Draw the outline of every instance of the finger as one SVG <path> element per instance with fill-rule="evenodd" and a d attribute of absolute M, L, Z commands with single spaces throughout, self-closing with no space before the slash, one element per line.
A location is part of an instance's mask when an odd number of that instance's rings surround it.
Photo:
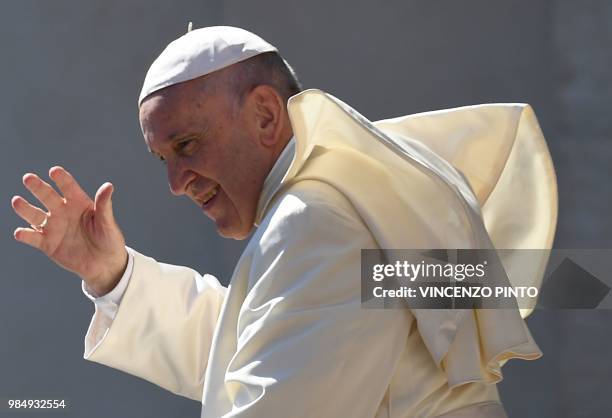
<path fill-rule="evenodd" d="M 114 190 L 112 183 L 107 182 L 100 187 L 96 193 L 94 204 L 94 210 L 97 216 L 101 216 L 101 219 L 106 223 L 110 223 L 114 221 L 111 196 Z"/>
<path fill-rule="evenodd" d="M 83 190 L 73 176 L 61 166 L 54 166 L 49 171 L 49 175 L 58 187 L 60 191 L 67 200 L 87 200 L 91 201 L 88 195 Z"/>
<path fill-rule="evenodd" d="M 47 183 L 41 179 L 36 174 L 28 173 L 23 176 L 23 182 L 26 188 L 50 211 L 59 208 L 64 202 L 63 198 Z"/>
<path fill-rule="evenodd" d="M 14 232 L 14 238 L 18 241 L 26 244 L 38 249 L 41 249 L 43 238 L 43 234 L 39 232 L 29 228 L 17 228 Z"/>
<path fill-rule="evenodd" d="M 14 196 L 11 201 L 12 206 L 16 213 L 25 221 L 29 224 L 34 225 L 39 225 L 43 223 L 46 218 L 47 218 L 48 214 L 39 208 L 29 203 L 27 200 L 20 196 Z"/>

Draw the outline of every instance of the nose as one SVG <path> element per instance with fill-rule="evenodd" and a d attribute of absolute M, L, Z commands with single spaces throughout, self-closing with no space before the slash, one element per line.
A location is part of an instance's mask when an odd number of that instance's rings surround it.
<path fill-rule="evenodd" d="M 185 194 L 188 186 L 195 177 L 197 175 L 183 165 L 178 158 L 167 160 L 167 172 L 169 187 L 172 194 L 178 196 Z"/>

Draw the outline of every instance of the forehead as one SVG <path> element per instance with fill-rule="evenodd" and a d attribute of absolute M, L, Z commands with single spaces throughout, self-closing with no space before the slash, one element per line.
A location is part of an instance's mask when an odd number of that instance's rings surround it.
<path fill-rule="evenodd" d="M 195 95 L 193 89 L 189 89 L 179 84 L 167 87 L 152 94 L 148 97 L 144 99 L 139 109 L 139 115 L 141 122 L 147 125 L 155 124 L 166 121 L 179 114 L 183 114 L 187 112 L 191 106 L 197 105 Z"/>
<path fill-rule="evenodd" d="M 229 96 L 232 96 L 231 89 L 227 87 L 225 71 L 219 71 L 219 72 L 200 77 L 195 79 L 169 86 L 159 90 L 153 93 L 143 100 L 139 109 L 142 117 L 144 112 L 151 113 L 154 109 L 158 115 L 164 112 L 179 111 L 190 109 L 210 108 L 206 111 L 211 111 L 229 103 Z"/>
<path fill-rule="evenodd" d="M 154 93 L 143 101 L 139 110 L 139 117 L 145 140 L 149 146 L 160 145 L 177 137 L 195 130 L 200 131 L 207 127 L 210 121 L 224 117 L 226 109 L 224 97 L 217 95 L 203 94 L 192 86 L 186 85 L 175 85 Z"/>

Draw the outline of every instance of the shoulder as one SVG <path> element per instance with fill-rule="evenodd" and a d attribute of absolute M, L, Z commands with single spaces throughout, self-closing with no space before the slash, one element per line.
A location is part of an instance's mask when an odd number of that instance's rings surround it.
<path fill-rule="evenodd" d="M 361 248 L 377 248 L 378 246 L 367 226 L 346 196 L 325 182 L 313 180 L 304 180 L 291 185 L 279 193 L 247 246 L 242 261 L 248 261 L 250 271 L 257 276 L 271 266 L 308 260 L 309 264 L 316 264 L 334 258 L 341 258 L 341 254 L 359 256 Z"/>
<path fill-rule="evenodd" d="M 378 247 L 369 230 L 349 200 L 339 191 L 326 183 L 313 180 L 303 180 L 290 186 L 277 197 L 252 238 L 242 258 L 252 295 L 253 303 L 272 294 L 280 294 L 293 286 L 314 290 L 328 286 L 328 282 L 332 277 L 337 286 L 345 286 L 350 289 L 359 288 L 354 280 L 359 278 L 361 249 Z"/>
<path fill-rule="evenodd" d="M 269 211 L 260 226 L 261 238 L 265 240 L 270 234 L 289 239 L 295 238 L 295 231 L 308 236 L 316 235 L 321 238 L 332 232 L 342 230 L 346 232 L 351 231 L 355 233 L 368 231 L 360 216 L 348 198 L 334 187 L 322 181 L 312 180 L 303 180 L 290 185 L 276 197 Z"/>

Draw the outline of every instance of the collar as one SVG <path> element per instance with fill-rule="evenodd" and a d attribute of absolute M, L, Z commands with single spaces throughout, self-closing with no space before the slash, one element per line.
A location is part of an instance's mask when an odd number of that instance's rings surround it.
<path fill-rule="evenodd" d="M 258 226 L 261 222 L 264 216 L 264 213 L 273 196 L 278 190 L 284 177 L 288 170 L 294 158 L 295 152 L 295 135 L 289 141 L 276 161 L 265 180 L 258 203 L 256 214 L 255 225 Z"/>

